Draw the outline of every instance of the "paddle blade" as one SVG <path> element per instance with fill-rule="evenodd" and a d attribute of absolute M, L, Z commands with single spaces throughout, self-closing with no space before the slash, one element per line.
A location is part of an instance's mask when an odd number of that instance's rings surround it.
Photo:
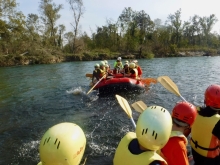
<path fill-rule="evenodd" d="M 157 79 L 153 78 L 145 78 L 140 80 L 142 81 L 142 82 L 148 86 L 152 83 L 155 83 L 153 84 L 157 83 Z"/>
<path fill-rule="evenodd" d="M 130 107 L 127 101 L 127 100 L 122 97 L 118 95 L 115 95 L 122 109 L 125 111 L 129 118 L 132 118 L 132 112 Z"/>
<path fill-rule="evenodd" d="M 179 92 L 178 88 L 174 82 L 167 76 L 161 76 L 157 78 L 157 81 L 160 82 L 161 85 L 163 86 L 172 93 L 173 93 L 178 96 L 181 96 Z"/>
<path fill-rule="evenodd" d="M 88 73 L 87 72 L 86 77 L 88 77 L 92 78 L 93 76 L 93 74 Z"/>
<path fill-rule="evenodd" d="M 136 111 L 141 113 L 145 110 L 147 109 L 147 105 L 142 101 L 138 101 L 136 102 L 131 105 Z"/>

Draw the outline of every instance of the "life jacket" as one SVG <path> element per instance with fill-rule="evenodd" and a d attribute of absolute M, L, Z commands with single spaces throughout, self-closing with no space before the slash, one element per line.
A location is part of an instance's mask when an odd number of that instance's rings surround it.
<path fill-rule="evenodd" d="M 131 74 L 133 73 L 131 73 L 130 77 L 136 79 L 137 79 L 138 75 L 138 72 L 136 68 L 133 69 L 135 73 Z"/>
<path fill-rule="evenodd" d="M 142 74 L 142 70 L 140 66 L 137 66 L 138 74 L 138 76 L 141 76 Z"/>
<path fill-rule="evenodd" d="M 129 132 L 124 136 L 120 142 L 116 151 L 115 154 L 113 162 L 114 165 L 147 165 L 151 163 L 156 160 L 161 162 L 165 165 L 167 165 L 166 161 L 159 155 L 154 151 L 147 151 L 137 155 L 132 154 L 129 150 L 128 147 L 129 143 L 134 139 L 136 139 L 136 133 L 132 132 Z"/>
<path fill-rule="evenodd" d="M 205 117 L 198 114 L 192 126 L 191 137 L 190 143 L 192 148 L 199 154 L 205 157 L 212 158 L 214 158 L 220 155 L 220 142 L 218 138 L 212 134 L 212 132 L 215 126 L 220 119 L 220 115 L 217 114 L 210 117 Z"/>
<path fill-rule="evenodd" d="M 114 64 L 114 68 L 123 68 L 123 65 L 121 61 L 115 61 Z"/>
<path fill-rule="evenodd" d="M 170 138 L 175 137 L 177 137 L 182 138 L 182 139 L 187 147 L 188 141 L 187 139 L 182 132 L 178 131 L 171 131 L 171 133 Z M 162 152 L 160 151 L 162 150 L 158 150 L 157 153 L 161 155 L 163 156 L 161 157 L 164 157 Z"/>
<path fill-rule="evenodd" d="M 101 78 L 106 74 L 105 70 L 104 70 L 100 68 L 99 67 L 100 73 L 99 71 L 100 75 L 99 73 L 99 78 Z"/>

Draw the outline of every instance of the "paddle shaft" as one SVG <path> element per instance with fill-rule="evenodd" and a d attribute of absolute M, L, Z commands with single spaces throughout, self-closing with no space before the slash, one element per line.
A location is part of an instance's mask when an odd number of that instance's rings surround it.
<path fill-rule="evenodd" d="M 105 73 L 102 78 L 90 89 L 87 93 L 87 96 L 94 88 L 105 76 Z"/>
<path fill-rule="evenodd" d="M 130 118 L 132 123 L 134 127 L 135 129 L 136 127 L 136 125 L 133 119 L 132 114 L 128 114 L 129 118 Z M 126 107 L 126 106 L 125 102 L 121 102 L 125 105 L 123 106 Z"/>

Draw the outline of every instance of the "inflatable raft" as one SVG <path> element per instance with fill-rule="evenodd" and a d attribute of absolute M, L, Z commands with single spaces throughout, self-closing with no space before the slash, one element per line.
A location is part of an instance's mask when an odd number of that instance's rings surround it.
<path fill-rule="evenodd" d="M 117 74 L 117 75 L 106 77 L 108 78 L 104 79 L 100 82 L 94 87 L 94 90 L 98 90 L 100 95 L 116 94 L 125 92 L 132 93 L 140 93 L 145 91 L 145 85 L 143 82 L 132 78 L 126 77 L 125 78 L 123 74 Z"/>

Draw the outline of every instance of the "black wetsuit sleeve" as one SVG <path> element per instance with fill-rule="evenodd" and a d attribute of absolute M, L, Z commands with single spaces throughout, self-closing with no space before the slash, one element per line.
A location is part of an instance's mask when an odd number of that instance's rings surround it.
<path fill-rule="evenodd" d="M 212 132 L 213 136 L 214 134 L 220 141 L 220 119 L 215 126 Z"/>
<path fill-rule="evenodd" d="M 156 160 L 152 162 L 148 165 L 161 165 L 163 164 L 159 161 Z"/>
<path fill-rule="evenodd" d="M 130 73 L 134 74 L 136 72 L 134 70 L 130 70 Z"/>

